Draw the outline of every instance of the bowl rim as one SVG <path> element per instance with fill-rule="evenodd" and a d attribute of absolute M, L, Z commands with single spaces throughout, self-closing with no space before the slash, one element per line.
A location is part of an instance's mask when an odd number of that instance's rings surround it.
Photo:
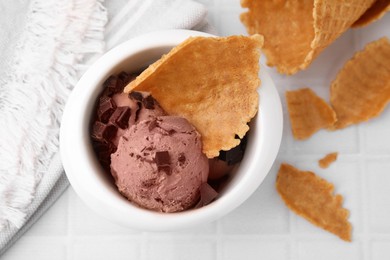
<path fill-rule="evenodd" d="M 164 46 L 175 46 L 189 37 L 193 36 L 216 37 L 215 35 L 189 30 L 167 30 L 148 33 L 131 39 L 110 50 L 97 60 L 84 74 L 74 88 L 69 97 L 63 113 L 60 131 L 60 152 L 64 168 L 69 181 L 80 198 L 93 210 L 100 215 L 121 225 L 146 231 L 171 231 L 186 228 L 213 221 L 225 215 L 243 203 L 260 185 L 270 170 L 276 158 L 282 138 L 283 122 L 283 113 L 279 95 L 272 80 L 261 64 L 260 72 L 261 86 L 258 91 L 260 95 L 259 109 L 256 119 L 266 126 L 255 124 L 254 142 L 250 142 L 252 146 L 251 160 L 246 154 L 241 164 L 252 174 L 248 174 L 228 192 L 209 205 L 197 209 L 174 213 L 162 213 L 140 208 L 119 197 L 102 184 L 103 180 L 93 177 L 96 166 L 91 158 L 91 153 L 86 144 L 85 127 L 85 118 L 91 116 L 86 114 L 87 108 L 86 100 L 90 99 L 91 93 L 99 87 L 95 83 L 103 78 L 108 77 L 107 73 L 116 65 L 126 58 L 148 49 Z"/>

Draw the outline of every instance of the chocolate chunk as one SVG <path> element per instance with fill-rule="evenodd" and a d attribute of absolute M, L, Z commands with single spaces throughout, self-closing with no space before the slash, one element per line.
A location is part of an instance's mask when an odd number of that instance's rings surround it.
<path fill-rule="evenodd" d="M 110 117 L 114 111 L 116 107 L 116 105 L 112 98 L 105 96 L 104 96 L 100 98 L 97 113 L 99 120 L 104 123 L 107 123 Z"/>
<path fill-rule="evenodd" d="M 107 143 L 116 135 L 117 129 L 114 125 L 108 124 L 108 125 L 98 121 L 96 121 L 92 127 L 91 136 L 94 140 L 96 140 L 100 142 L 105 142 Z"/>
<path fill-rule="evenodd" d="M 170 165 L 170 156 L 168 151 L 157 151 L 155 155 L 155 160 L 157 165 Z"/>
<path fill-rule="evenodd" d="M 159 203 L 163 203 L 163 200 L 160 198 L 154 198 L 155 201 Z"/>
<path fill-rule="evenodd" d="M 142 100 L 143 105 L 146 109 L 150 109 L 150 110 L 154 109 L 154 98 L 150 95 L 148 96 Z"/>
<path fill-rule="evenodd" d="M 168 151 L 159 151 L 161 152 L 156 152 L 155 157 L 155 161 L 157 165 L 159 171 L 163 171 L 168 175 L 172 174 L 171 173 L 170 162 L 170 156 Z"/>
<path fill-rule="evenodd" d="M 134 91 L 133 91 L 129 93 L 129 98 L 130 98 L 136 101 L 142 102 L 143 98 L 143 97 L 142 93 Z"/>
<path fill-rule="evenodd" d="M 179 153 L 178 161 L 180 165 L 183 165 L 185 163 L 186 159 L 185 155 L 182 153 L 180 155 Z"/>
<path fill-rule="evenodd" d="M 247 141 L 247 135 L 245 135 L 238 146 L 235 147 L 228 151 L 220 151 L 220 155 L 217 157 L 221 160 L 225 161 L 228 165 L 232 165 L 237 163 L 241 161 L 244 155 L 246 147 Z M 239 137 L 238 138 L 237 134 L 235 138 L 238 139 Z"/>
<path fill-rule="evenodd" d="M 112 75 L 103 83 L 103 86 L 105 90 L 104 92 L 106 95 L 111 97 L 113 95 L 121 91 L 117 89 L 117 82 L 118 78 L 116 76 Z"/>
<path fill-rule="evenodd" d="M 150 131 L 157 127 L 158 123 L 157 125 L 157 120 L 154 120 L 150 121 L 150 122 L 148 126 L 148 130 Z"/>
<path fill-rule="evenodd" d="M 153 179 L 149 179 L 141 182 L 143 183 L 141 185 L 146 188 L 149 188 L 155 185 L 156 185 L 156 180 L 158 179 L 154 178 L 151 178 Z"/>
<path fill-rule="evenodd" d="M 111 123 L 122 129 L 124 129 L 128 128 L 130 115 L 131 115 L 131 111 L 129 107 L 117 107 L 116 109 L 111 116 L 109 120 L 110 122 Z"/>
<path fill-rule="evenodd" d="M 127 84 L 129 80 L 131 75 L 128 73 L 124 71 L 123 71 L 119 73 L 118 78 L 122 80 Z"/>
<path fill-rule="evenodd" d="M 118 76 L 112 75 L 103 83 L 103 86 L 105 90 L 103 94 L 110 97 L 113 95 L 117 93 L 123 92 L 124 87 L 131 81 L 135 78 L 135 74 L 130 74 L 126 72 L 122 71 Z"/>
<path fill-rule="evenodd" d="M 93 124 L 91 132 L 91 137 L 95 140 L 100 142 L 104 142 L 103 134 L 105 129 L 106 125 L 98 121 L 97 121 Z"/>
<path fill-rule="evenodd" d="M 229 165 L 232 165 L 237 163 L 241 161 L 243 157 L 244 153 L 240 146 L 237 146 L 228 151 L 220 151 L 220 154 L 218 158 L 224 161 Z"/>
<path fill-rule="evenodd" d="M 104 133 L 103 131 L 103 136 L 106 141 L 108 141 L 112 140 L 115 136 L 117 132 L 117 127 L 113 126 L 115 125 L 108 124 L 108 126 L 107 124 Z"/>
<path fill-rule="evenodd" d="M 125 72 L 123 70 L 120 74 L 119 72 L 116 88 L 122 92 L 124 88 L 128 83 L 129 82 L 131 77 L 129 76 L 131 75 Z"/>

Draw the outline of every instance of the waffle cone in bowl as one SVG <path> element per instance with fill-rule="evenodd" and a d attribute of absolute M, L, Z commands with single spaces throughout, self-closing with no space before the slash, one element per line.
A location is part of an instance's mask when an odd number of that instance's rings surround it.
<path fill-rule="evenodd" d="M 241 14 L 240 19 L 246 27 L 249 34 L 253 34 L 258 33 L 263 35 L 265 39 L 263 50 L 267 58 L 267 64 L 270 66 L 276 66 L 279 72 L 285 74 L 293 74 L 308 67 L 311 63 L 321 52 L 344 32 L 368 10 L 376 0 L 307 0 L 301 1 L 281 0 L 269 1 L 241 0 L 242 7 L 250 9 L 246 12 Z"/>

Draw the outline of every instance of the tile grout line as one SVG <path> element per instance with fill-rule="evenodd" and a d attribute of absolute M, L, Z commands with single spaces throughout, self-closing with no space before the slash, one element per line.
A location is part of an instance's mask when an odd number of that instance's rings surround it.
<path fill-rule="evenodd" d="M 365 138 L 364 133 L 361 127 L 359 125 L 359 148 L 362 155 L 359 159 L 359 163 L 360 191 L 359 197 L 361 200 L 361 206 L 360 208 L 361 212 L 359 212 L 361 215 L 361 221 L 362 229 L 361 234 L 363 234 L 362 239 L 362 251 L 363 259 L 368 260 L 369 258 L 369 245 L 370 241 L 368 229 L 368 201 L 367 196 L 365 196 L 368 192 L 365 184 L 367 183 L 366 178 L 366 169 L 367 171 L 365 156 L 364 158 L 365 152 Z"/>
<path fill-rule="evenodd" d="M 288 212 L 289 216 L 288 223 L 289 237 L 288 241 L 287 239 L 288 243 L 288 255 L 287 259 L 293 260 L 299 258 L 299 252 L 297 251 L 296 230 L 296 217 L 289 208 Z M 296 164 L 296 158 L 294 155 L 293 148 L 294 138 L 292 134 L 291 129 L 289 129 L 290 130 L 284 134 L 288 135 L 286 136 L 287 140 L 286 145 L 286 154 L 288 159 L 291 160 L 294 165 Z M 289 117 L 289 112 L 283 113 L 284 117 Z M 285 103 L 285 101 L 285 97 L 281 97 L 282 102 Z M 283 107 L 287 109 L 286 103 Z M 289 122 L 289 127 L 291 128 L 291 122 Z M 290 120 L 289 118 L 287 119 Z"/>
<path fill-rule="evenodd" d="M 264 233 L 262 234 L 224 234 L 225 238 L 233 239 L 235 238 L 244 239 L 244 238 L 265 240 L 274 239 L 287 239 L 289 235 L 287 234 L 278 234 Z M 334 236 L 327 236 L 332 233 L 322 233 L 323 230 L 315 226 L 317 230 L 321 230 L 321 233 L 315 234 L 307 232 L 300 234 L 296 235 L 296 238 L 302 239 L 325 240 L 330 240 L 338 237 Z M 30 236 L 28 237 L 37 241 L 42 242 L 47 239 L 51 239 L 59 241 L 65 241 L 67 238 L 67 236 L 46 236 L 39 235 L 35 236 Z M 385 232 L 381 233 L 370 233 L 370 236 L 373 237 L 388 240 L 390 241 L 390 234 Z M 122 239 L 128 238 L 131 239 L 137 239 L 137 236 L 123 236 L 107 235 L 103 238 Z M 96 240 L 101 239 L 96 235 L 79 236 L 78 238 L 83 239 L 89 239 Z M 209 234 L 211 235 L 199 235 L 199 238 L 209 240 L 214 240 L 215 235 Z M 192 238 L 192 234 L 190 235 L 177 236 L 178 239 L 188 239 Z M 360 238 L 365 236 L 364 232 L 359 232 L 354 236 Z M 158 237 L 155 239 L 163 239 L 163 237 Z M 142 234 L 139 235 L 142 236 Z"/>
<path fill-rule="evenodd" d="M 366 142 L 365 133 L 361 124 L 358 127 L 358 144 L 360 155 L 358 158 L 359 160 L 359 177 L 360 181 L 359 185 L 360 191 L 358 196 L 361 200 L 360 208 L 362 231 L 361 229 L 362 237 L 361 246 L 362 258 L 366 260 L 370 260 L 369 253 L 370 241 L 368 229 L 368 201 L 366 196 L 367 192 L 366 185 L 365 186 L 366 180 L 366 152 L 365 150 L 366 146 Z M 361 36 L 359 31 L 355 31 L 353 35 L 354 48 L 355 54 L 360 48 Z"/>
<path fill-rule="evenodd" d="M 285 97 L 284 92 L 288 89 L 286 88 L 280 95 L 281 100 L 283 108 L 286 111 L 283 113 L 284 121 L 284 127 L 289 128 L 289 129 L 283 131 L 283 134 L 286 139 L 285 143 L 286 147 L 284 154 L 285 154 L 285 159 L 287 159 L 287 163 L 296 164 L 296 157 L 294 156 L 293 147 L 294 140 L 291 131 L 291 126 L 289 120 L 289 114 L 287 110 L 287 106 L 285 103 Z M 287 248 L 287 259 L 293 260 L 298 258 L 298 253 L 296 249 L 296 232 L 295 223 L 296 223 L 295 219 L 296 219 L 294 214 L 289 208 L 288 213 L 288 234 L 285 241 L 288 243 Z M 285 207 L 287 207 L 281 199 L 281 201 Z M 291 81 L 286 79 L 286 82 L 291 82 Z M 289 124 L 285 124 L 288 120 Z M 278 158 L 283 158 L 282 156 Z"/>

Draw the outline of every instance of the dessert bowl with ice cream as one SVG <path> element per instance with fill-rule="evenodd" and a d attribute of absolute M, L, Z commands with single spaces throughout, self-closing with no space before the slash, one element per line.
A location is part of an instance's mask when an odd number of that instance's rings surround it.
<path fill-rule="evenodd" d="M 270 169 L 277 155 L 282 135 L 282 111 L 279 96 L 271 79 L 259 63 L 262 36 L 236 36 L 222 38 L 199 32 L 183 30 L 171 30 L 146 34 L 128 41 L 109 51 L 90 67 L 75 87 L 67 103 L 62 120 L 60 138 L 61 155 L 66 174 L 74 190 L 87 205 L 101 215 L 115 222 L 128 227 L 151 231 L 170 231 L 207 223 L 217 219 L 239 206 L 258 188 Z"/>

